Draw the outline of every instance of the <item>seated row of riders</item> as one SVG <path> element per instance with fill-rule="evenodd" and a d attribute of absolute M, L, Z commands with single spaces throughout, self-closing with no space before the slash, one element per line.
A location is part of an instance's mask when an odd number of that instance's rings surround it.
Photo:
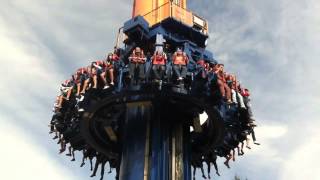
<path fill-rule="evenodd" d="M 98 88 L 98 81 L 102 82 L 105 89 L 115 85 L 115 78 L 118 74 L 120 67 L 121 61 L 116 52 L 108 54 L 106 59 L 92 62 L 89 66 L 78 69 L 75 74 L 72 75 L 71 79 L 66 80 L 62 85 L 60 89 L 61 93 L 57 98 L 57 101 L 55 107 L 59 109 L 62 107 L 63 100 L 69 100 L 72 92 L 76 89 L 75 95 L 81 99 L 87 90 L 91 88 L 96 89 Z M 227 74 L 224 70 L 224 65 L 211 63 L 200 59 L 197 62 L 197 67 L 204 70 L 202 74 L 203 78 L 209 77 L 208 75 L 212 74 L 216 76 L 218 86 L 221 94 L 227 103 L 232 103 L 239 104 L 240 107 L 245 109 L 248 108 L 246 101 L 250 95 L 248 89 L 242 88 L 235 75 Z M 145 78 L 145 64 L 147 60 L 143 50 L 137 46 L 130 55 L 128 64 L 129 70 L 129 79 L 137 79 L 143 81 Z M 176 78 L 177 82 L 181 82 L 186 78 L 188 71 L 187 64 L 188 66 L 189 60 L 187 54 L 178 48 L 176 52 L 171 56 L 173 73 Z M 165 75 L 168 58 L 166 53 L 156 50 L 151 58 L 152 65 L 153 79 L 154 81 L 159 82 L 163 80 Z"/>
<path fill-rule="evenodd" d="M 103 83 L 103 88 L 105 89 L 115 85 L 116 81 L 115 80 L 119 73 L 121 61 L 117 53 L 110 53 L 105 60 L 92 62 L 90 66 L 78 69 L 71 79 L 65 81 L 60 88 L 61 93 L 58 97 L 55 105 L 56 109 L 61 109 L 63 101 L 67 100 L 67 102 L 73 93 L 81 101 L 86 91 L 90 89 L 95 89 L 99 88 L 98 81 Z M 215 64 L 201 60 L 197 60 L 197 69 L 202 69 L 200 76 L 204 78 L 209 78 L 210 74 L 215 76 L 220 93 L 227 103 L 234 103 L 247 110 L 250 118 L 250 125 L 255 126 L 253 117 L 249 101 L 250 94 L 248 89 L 242 88 L 235 75 L 225 73 L 223 64 Z M 145 64 L 147 60 L 142 49 L 138 47 L 136 47 L 128 59 L 129 78 L 144 81 L 145 77 Z M 189 58 L 180 48 L 171 56 L 173 72 L 177 82 L 181 82 L 186 78 L 188 71 L 187 66 L 189 62 Z M 156 51 L 151 58 L 153 77 L 154 82 L 160 82 L 164 80 L 168 61 L 167 53 Z M 229 149 L 227 149 L 225 165 L 229 167 L 229 160 L 235 160 L 235 151 L 233 148 L 229 153 Z M 66 144 L 60 134 L 54 137 L 59 139 L 61 146 L 60 154 L 66 150 Z M 243 141 L 242 144 L 238 146 L 238 155 L 243 155 Z M 196 159 L 200 162 L 198 166 L 194 165 L 195 169 L 200 167 L 203 171 L 202 166 L 202 162 L 208 159 Z M 71 161 L 74 161 L 74 152 L 70 145 L 68 155 L 73 157 Z M 253 129 L 252 130 L 253 142 L 257 145 Z M 219 173 L 215 163 L 216 158 L 210 158 L 214 160 L 215 168 L 218 175 Z M 246 138 L 247 143 L 246 147 L 250 149 L 248 138 Z M 84 162 L 83 160 L 82 165 L 83 167 Z M 93 174 L 95 175 L 96 169 Z"/>

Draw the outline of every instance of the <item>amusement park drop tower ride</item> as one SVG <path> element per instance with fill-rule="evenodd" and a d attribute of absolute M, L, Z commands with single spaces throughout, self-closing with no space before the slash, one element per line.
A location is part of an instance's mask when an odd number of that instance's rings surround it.
<path fill-rule="evenodd" d="M 191 180 L 191 155 L 190 122 L 193 122 L 193 117 L 186 114 L 187 108 L 184 108 L 183 102 L 177 103 L 169 102 L 166 96 L 161 96 L 151 101 L 145 101 L 137 103 L 127 103 L 126 108 L 127 118 L 123 125 L 124 127 L 120 172 L 120 179 L 125 180 Z M 129 53 L 134 47 L 139 46 L 146 50 L 157 49 L 166 50 L 166 52 L 173 52 L 178 47 L 182 47 L 186 53 L 190 58 L 190 64 L 195 64 L 196 59 L 200 58 L 210 61 L 214 61 L 211 53 L 205 49 L 208 36 L 208 25 L 207 21 L 187 10 L 187 0 L 134 0 L 133 6 L 132 19 L 125 23 L 123 29 L 123 33 L 127 35 L 124 41 Z M 181 91 L 178 86 L 175 91 Z"/>
<path fill-rule="evenodd" d="M 195 168 L 202 167 L 204 160 L 209 166 L 213 163 L 219 176 L 216 162 L 217 156 L 231 158 L 230 153 L 248 138 L 251 133 L 254 140 L 253 121 L 250 105 L 241 105 L 235 96 L 232 101 L 225 96 L 220 86 L 223 78 L 223 69 L 219 70 L 218 74 L 210 69 L 222 65 L 215 61 L 211 52 L 206 49 L 208 37 L 208 21 L 187 10 L 187 0 L 134 0 L 132 16 L 119 30 L 113 56 L 117 57 L 112 67 L 115 80 L 110 87 L 98 77 L 89 73 L 93 70 L 97 71 L 98 67 L 93 61 L 87 73 L 82 70 L 82 75 L 80 79 L 85 78 L 84 84 L 78 82 L 78 87 L 73 86 L 74 79 L 61 85 L 60 105 L 56 106 L 50 124 L 50 133 L 56 132 L 54 139 L 58 138 L 61 147 L 60 154 L 66 150 L 66 144 L 70 144 L 69 151 L 72 156 L 71 150 L 83 152 L 83 158 L 82 167 L 86 158 L 92 163 L 92 158 L 96 158 L 95 167 L 91 176 L 95 176 L 99 164 L 104 167 L 107 161 L 111 168 L 115 168 L 117 172 L 116 180 L 191 180 L 191 165 Z M 164 77 L 160 80 L 154 79 L 152 72 L 153 67 L 150 58 L 153 52 L 163 53 L 168 57 L 165 67 Z M 145 53 L 147 60 L 138 66 L 142 75 L 136 78 L 129 73 L 131 67 L 138 65 L 129 61 L 129 57 L 135 50 L 141 48 Z M 173 71 L 182 67 L 177 63 L 172 62 L 178 49 L 188 61 L 184 67 L 187 71 L 184 78 L 179 77 Z M 77 95 L 72 91 L 82 86 L 85 92 Z M 209 117 L 200 123 L 200 114 L 205 114 Z M 240 86 L 238 92 L 234 91 L 233 95 L 238 96 L 240 102 Z M 95 77 L 96 87 L 89 87 Z M 70 99 L 66 96 L 65 89 L 70 93 Z M 247 93 L 247 103 L 249 103 L 249 93 Z M 102 178 L 105 168 L 101 168 Z M 78 70 L 76 75 L 81 74 Z"/>

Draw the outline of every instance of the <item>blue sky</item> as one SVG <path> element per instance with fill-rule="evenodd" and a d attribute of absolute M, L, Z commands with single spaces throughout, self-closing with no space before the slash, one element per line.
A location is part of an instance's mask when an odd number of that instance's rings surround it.
<path fill-rule="evenodd" d="M 317 163 L 320 159 L 317 155 L 320 150 L 320 134 L 318 133 L 320 125 L 320 102 L 318 72 L 320 65 L 320 2 L 316 0 L 245 0 L 239 1 L 223 0 L 189 0 L 189 8 L 209 21 L 210 39 L 208 48 L 214 52 L 217 59 L 225 64 L 228 71 L 236 73 L 244 86 L 251 89 L 255 115 L 258 122 L 257 135 L 262 145 L 246 152 L 246 156 L 238 158 L 236 162 L 231 164 L 231 170 L 227 170 L 219 160 L 222 177 L 216 179 L 229 180 L 235 174 L 253 180 L 320 179 L 314 172 L 320 172 L 320 167 Z M 69 162 L 69 158 L 57 154 L 58 147 L 50 138 L 47 127 L 51 114 L 51 108 L 60 82 L 68 77 L 77 68 L 88 64 L 88 59 L 104 57 L 105 53 L 111 50 L 115 41 L 116 31 L 130 17 L 132 2 L 128 0 L 94 0 L 89 2 L 84 0 L 72 1 L 56 0 L 52 1 L 32 0 L 0 0 L 0 71 L 2 79 L 0 89 L 0 139 L 2 143 L 0 150 L 2 155 L 0 179 L 53 179 L 70 180 L 89 179 L 88 166 L 80 169 L 79 154 L 76 162 Z"/>

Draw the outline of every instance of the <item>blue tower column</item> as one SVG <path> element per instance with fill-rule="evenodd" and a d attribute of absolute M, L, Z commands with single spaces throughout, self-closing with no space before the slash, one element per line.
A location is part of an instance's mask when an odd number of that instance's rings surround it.
<path fill-rule="evenodd" d="M 152 152 L 151 156 L 151 160 L 150 179 L 153 180 L 170 180 L 170 154 L 170 128 L 168 123 L 166 120 L 165 114 L 162 114 L 163 108 L 159 107 L 161 105 L 158 105 L 158 107 L 155 107 L 154 115 L 155 115 L 152 122 L 152 127 L 151 152 Z"/>
<path fill-rule="evenodd" d="M 191 180 L 190 152 L 189 129 L 178 116 L 172 116 L 171 110 L 161 103 L 143 102 L 141 103 L 131 103 L 127 104 L 127 117 L 124 123 L 124 131 L 122 153 L 120 172 L 120 180 Z"/>
<path fill-rule="evenodd" d="M 122 153 L 121 159 L 120 172 L 119 176 L 120 180 L 148 180 L 148 169 L 149 163 L 148 159 L 149 155 L 149 142 L 150 128 L 149 124 L 151 119 L 152 109 L 151 103 L 145 102 L 143 103 L 128 103 L 126 109 L 127 107 L 127 116 L 124 123 L 124 129 Z"/>

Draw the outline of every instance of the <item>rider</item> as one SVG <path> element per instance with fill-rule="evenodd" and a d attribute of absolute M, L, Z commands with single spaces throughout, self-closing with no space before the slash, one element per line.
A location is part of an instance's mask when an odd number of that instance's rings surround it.
<path fill-rule="evenodd" d="M 119 68 L 120 64 L 120 58 L 118 54 L 119 54 L 118 51 L 117 47 L 114 47 L 114 49 L 113 53 L 111 53 L 108 55 L 112 54 L 112 57 L 111 58 L 114 64 L 113 65 L 115 70 L 117 70 Z"/>
<path fill-rule="evenodd" d="M 241 89 L 241 94 L 243 97 L 244 103 L 248 112 L 249 117 L 249 121 L 251 125 L 256 126 L 254 123 L 255 119 L 254 119 L 251 107 L 250 99 L 249 95 L 250 97 L 250 93 L 248 89 L 244 88 L 242 90 L 239 86 L 239 89 Z"/>
<path fill-rule="evenodd" d="M 108 53 L 106 60 L 105 59 L 106 69 L 106 73 L 105 71 L 106 76 L 108 76 L 110 80 L 110 85 L 114 86 L 114 70 L 115 62 L 119 60 L 118 56 L 113 54 L 114 53 L 110 53 L 109 55 Z M 107 87 L 109 86 L 107 85 L 106 85 Z"/>
<path fill-rule="evenodd" d="M 68 101 L 71 95 L 74 84 L 74 79 L 73 81 L 74 76 L 74 74 L 72 79 L 65 80 L 61 85 L 60 88 L 60 93 L 61 93 L 58 97 L 57 108 L 61 108 L 62 106 L 63 101 L 66 100 Z"/>
<path fill-rule="evenodd" d="M 228 104 L 230 104 L 232 103 L 231 98 L 231 91 L 228 85 L 227 84 L 227 83 L 224 72 L 224 65 L 222 64 L 218 64 L 216 69 L 215 72 L 218 78 L 217 81 L 218 87 L 219 85 L 220 92 L 222 96 L 222 97 L 226 99 Z"/>
<path fill-rule="evenodd" d="M 98 77 L 100 77 L 103 82 L 104 88 L 104 89 L 108 88 L 106 79 L 105 74 L 106 65 L 104 61 L 98 60 L 99 61 L 92 62 L 91 67 L 92 67 L 93 81 L 93 89 L 97 89 L 98 81 Z"/>
<path fill-rule="evenodd" d="M 210 152 L 206 155 L 205 156 L 204 160 L 207 165 L 208 179 L 211 179 L 210 175 L 211 167 L 211 163 L 213 164 L 216 171 L 216 173 L 219 177 L 220 176 L 219 169 L 218 171 L 218 166 L 216 160 L 217 162 L 217 157 L 216 153 L 212 152 Z"/>
<path fill-rule="evenodd" d="M 236 76 L 231 74 L 229 74 L 226 79 L 227 79 L 228 84 L 231 90 L 232 98 L 232 102 L 236 104 L 239 104 L 241 108 L 246 109 L 243 99 L 242 95 L 241 95 L 238 86 L 239 88 L 239 82 L 237 80 Z"/>
<path fill-rule="evenodd" d="M 177 78 L 178 81 L 182 81 L 186 76 L 187 72 L 187 65 L 189 61 L 188 57 L 185 52 L 183 52 L 179 47 L 176 52 L 174 54 L 172 58 L 173 62 L 173 69 Z"/>
<path fill-rule="evenodd" d="M 241 93 L 244 99 L 244 102 L 246 106 L 248 112 L 249 118 L 249 123 L 248 125 L 250 126 L 249 133 L 251 134 L 254 144 L 259 145 L 261 144 L 258 142 L 257 142 L 254 130 L 254 126 L 255 127 L 257 126 L 255 122 L 255 118 L 254 120 L 253 115 L 251 107 L 250 98 L 249 99 L 250 94 L 249 90 L 245 88 L 241 91 Z M 247 143 L 249 143 L 249 139 L 247 139 Z M 248 148 L 248 145 L 247 146 Z"/>
<path fill-rule="evenodd" d="M 195 177 L 195 176 L 197 168 L 200 168 L 202 175 L 203 178 L 206 179 L 207 179 L 204 172 L 203 161 L 204 161 L 203 157 L 199 154 L 197 153 L 193 153 L 191 156 L 191 164 L 193 167 L 193 180 L 197 179 Z"/>
<path fill-rule="evenodd" d="M 77 86 L 77 91 L 76 96 L 80 96 L 81 91 L 82 93 L 81 87 L 84 88 L 84 83 L 87 78 L 88 78 L 88 75 L 87 68 L 85 67 L 81 68 L 79 68 L 76 73 L 76 78 L 75 83 Z"/>
<path fill-rule="evenodd" d="M 209 71 L 208 70 L 208 65 L 205 60 L 201 59 L 197 61 L 197 69 L 200 74 L 201 72 L 201 77 L 204 79 L 206 79 Z"/>
<path fill-rule="evenodd" d="M 156 50 L 152 58 L 152 68 L 155 78 L 156 81 L 158 81 L 162 80 L 166 69 L 167 57 L 165 53 L 158 50 Z"/>
<path fill-rule="evenodd" d="M 129 77 L 131 80 L 131 82 L 133 82 L 132 80 L 136 80 L 135 73 L 137 71 L 139 71 L 139 79 L 137 80 L 143 80 L 145 77 L 145 69 L 144 71 L 145 66 L 146 58 L 143 51 L 140 47 L 136 47 L 133 51 L 129 58 Z"/>
<path fill-rule="evenodd" d="M 85 92 L 88 88 L 90 83 L 90 81 L 93 77 L 92 70 L 91 66 L 87 66 L 86 68 L 82 69 L 81 76 L 81 82 L 83 85 L 82 90 L 80 92 L 81 95 L 85 94 Z"/>

